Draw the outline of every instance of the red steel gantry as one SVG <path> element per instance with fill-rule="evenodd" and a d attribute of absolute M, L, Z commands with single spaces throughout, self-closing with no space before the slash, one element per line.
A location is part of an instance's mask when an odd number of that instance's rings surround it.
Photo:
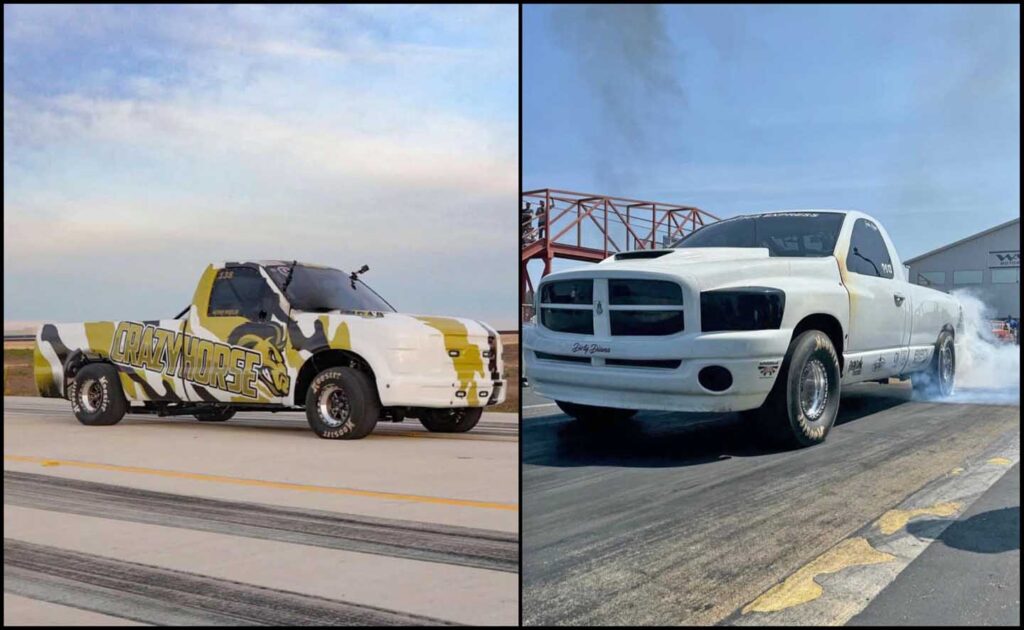
<path fill-rule="evenodd" d="M 663 247 L 704 225 L 718 220 L 716 216 L 695 207 L 552 189 L 540 189 L 521 192 L 520 220 L 521 224 L 521 279 L 520 302 L 524 308 L 524 319 L 528 319 L 528 296 L 533 294 L 533 286 L 526 266 L 532 259 L 544 260 L 543 276 L 550 273 L 553 258 L 561 258 L 580 261 L 598 262 L 615 253 Z"/>

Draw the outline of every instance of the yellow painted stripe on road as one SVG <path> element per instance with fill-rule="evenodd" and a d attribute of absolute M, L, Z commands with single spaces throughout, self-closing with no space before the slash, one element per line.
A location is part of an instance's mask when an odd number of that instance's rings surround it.
<path fill-rule="evenodd" d="M 893 555 L 875 550 L 865 539 L 857 537 L 844 540 L 795 572 L 783 582 L 771 588 L 741 610 L 744 615 L 753 612 L 775 612 L 812 601 L 822 595 L 824 589 L 814 580 L 818 575 L 838 572 L 848 567 L 889 562 L 897 559 Z"/>
<path fill-rule="evenodd" d="M 875 522 L 878 528 L 884 535 L 890 535 L 904 528 L 911 519 L 921 516 L 928 516 L 949 517 L 955 515 L 962 508 L 958 502 L 941 502 L 931 506 L 914 509 L 891 509 L 884 514 Z"/>
<path fill-rule="evenodd" d="M 40 457 L 15 455 L 4 455 L 4 461 L 35 463 L 49 467 L 58 466 L 152 475 L 156 476 L 258 487 L 341 495 L 476 508 L 517 511 L 518 504 L 479 501 L 355 489 L 351 488 L 333 487 L 232 477 L 226 476 L 100 463 L 66 460 L 59 460 Z"/>

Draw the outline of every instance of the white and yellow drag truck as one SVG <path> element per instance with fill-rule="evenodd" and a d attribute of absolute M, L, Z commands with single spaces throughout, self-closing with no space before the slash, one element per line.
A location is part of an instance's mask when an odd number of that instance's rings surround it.
<path fill-rule="evenodd" d="M 910 378 L 914 388 L 936 397 L 951 396 L 955 387 L 956 341 L 964 323 L 961 304 L 951 295 L 910 283 L 889 236 L 874 218 L 859 212 L 814 210 L 745 215 L 705 226 L 666 249 L 619 253 L 596 265 L 552 274 L 543 279 L 536 293 L 537 325 L 524 328 L 525 367 L 535 392 L 555 400 L 562 410 L 582 421 L 607 422 L 627 419 L 640 410 L 742 412 L 766 438 L 804 447 L 824 441 L 837 416 L 842 386 L 860 382 Z"/>
<path fill-rule="evenodd" d="M 274 411 L 305 410 L 309 425 L 321 438 L 358 439 L 369 434 L 379 420 L 396 422 L 414 416 L 431 432 L 467 432 L 477 424 L 485 407 L 505 400 L 500 335 L 486 324 L 468 319 L 401 314 L 359 278 L 366 268 L 350 273 L 322 266 L 284 261 L 211 263 L 202 275 L 191 304 L 174 319 L 43 324 L 38 332 L 34 361 L 35 382 L 42 396 L 68 398 L 79 421 L 87 425 L 114 425 L 127 413 L 194 416 L 201 421 L 226 421 L 239 410 Z"/>

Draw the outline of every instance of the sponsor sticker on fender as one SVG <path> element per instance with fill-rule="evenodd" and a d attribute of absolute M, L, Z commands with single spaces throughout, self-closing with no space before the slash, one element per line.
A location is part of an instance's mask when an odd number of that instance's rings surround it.
<path fill-rule="evenodd" d="M 780 360 L 767 360 L 759 362 L 758 367 L 760 378 L 770 378 L 776 375 L 781 363 Z"/>

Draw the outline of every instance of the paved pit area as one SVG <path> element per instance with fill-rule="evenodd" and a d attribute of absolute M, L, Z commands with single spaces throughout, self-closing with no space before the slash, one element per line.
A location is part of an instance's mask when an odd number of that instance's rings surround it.
<path fill-rule="evenodd" d="M 860 384 L 844 391 L 838 421 L 825 444 L 803 450 L 766 450 L 748 435 L 736 415 L 641 413 L 633 420 L 594 429 L 562 415 L 554 403 L 524 389 L 523 452 L 523 619 L 525 625 L 650 624 L 665 625 L 791 623 L 830 625 L 845 623 L 869 603 L 857 594 L 882 592 L 902 566 L 914 567 L 913 557 L 939 537 L 941 527 L 970 514 L 971 503 L 1019 458 L 1019 398 L 1003 398 L 1011 404 L 959 404 L 916 401 L 907 385 Z M 958 573 L 931 577 L 956 582 Z"/>
<path fill-rule="evenodd" d="M 436 624 L 441 623 L 516 624 L 518 619 L 518 420 L 515 414 L 486 414 L 473 432 L 455 435 L 430 434 L 414 420 L 399 424 L 380 423 L 368 438 L 352 442 L 317 439 L 299 413 L 242 413 L 225 423 L 200 423 L 188 417 L 166 418 L 130 415 L 113 427 L 86 427 L 78 424 L 64 400 L 9 397 L 4 399 L 4 624 Z"/>

